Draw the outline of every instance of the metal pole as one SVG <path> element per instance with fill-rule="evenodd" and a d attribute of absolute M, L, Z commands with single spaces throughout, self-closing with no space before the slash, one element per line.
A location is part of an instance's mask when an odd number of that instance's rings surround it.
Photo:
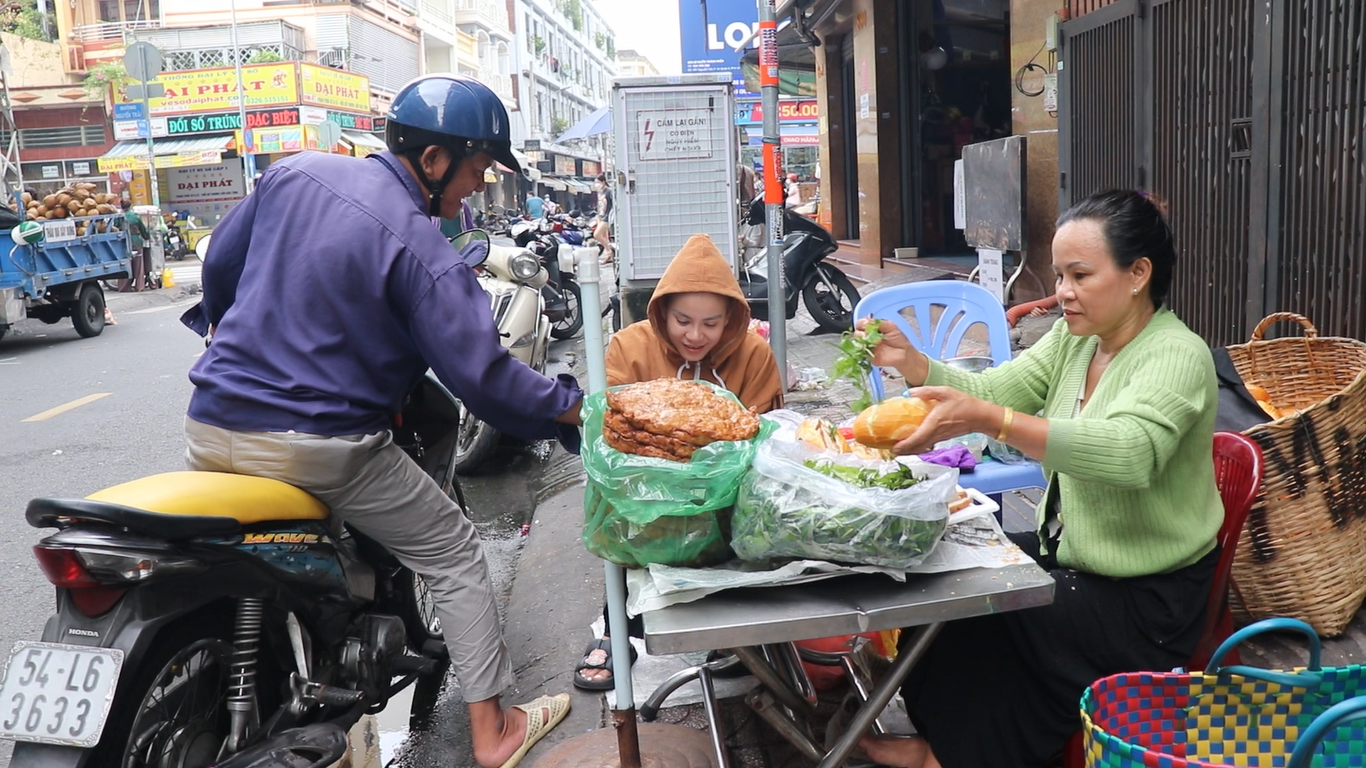
<path fill-rule="evenodd" d="M 160 202 L 158 184 L 156 173 L 154 143 L 149 91 L 149 82 L 143 82 L 143 94 L 144 116 L 148 127 L 147 140 L 149 181 L 150 193 L 153 206 L 159 208 Z M 148 48 L 139 47 L 139 56 L 142 62 L 144 77 L 151 69 L 147 56 Z"/>
<path fill-rule="evenodd" d="M 776 7 L 775 0 L 758 0 L 760 31 L 760 80 L 762 93 L 765 196 L 767 219 L 768 249 L 767 270 L 770 341 L 785 392 L 788 384 L 786 317 L 787 286 L 783 268 L 783 216 L 785 197 L 782 183 L 781 144 L 778 109 L 779 95 Z"/>
<path fill-rule="evenodd" d="M 617 704 L 614 713 L 614 724 L 617 729 L 620 768 L 640 768 L 641 761 L 631 676 L 630 638 L 626 613 L 626 590 L 624 569 L 610 562 L 604 561 L 608 614 L 608 633 L 611 638 L 611 650 L 613 662 L 613 677 Z M 597 257 L 589 254 L 578 266 L 584 306 L 594 308 L 588 313 L 584 328 L 589 394 L 603 392 L 607 386 L 601 315 L 600 267 Z"/>
<path fill-rule="evenodd" d="M 236 9 L 236 1 L 232 0 L 230 4 L 231 20 L 231 37 L 233 49 L 238 93 L 240 127 L 244 145 L 250 143 L 246 140 L 248 128 L 245 100 L 246 99 L 241 66 L 242 51 L 239 44 Z M 247 157 L 248 150 L 246 146 L 238 146 L 239 161 L 242 165 L 245 192 L 250 193 L 254 187 L 254 182 L 249 171 Z"/>

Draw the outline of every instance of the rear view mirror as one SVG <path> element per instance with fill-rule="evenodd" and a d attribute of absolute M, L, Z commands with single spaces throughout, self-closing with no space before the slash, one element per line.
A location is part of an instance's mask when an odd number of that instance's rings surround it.
<path fill-rule="evenodd" d="M 207 234 L 198 240 L 194 249 L 194 253 L 201 264 L 205 261 L 211 238 L 211 234 Z"/>
<path fill-rule="evenodd" d="M 488 233 L 482 230 L 475 229 L 463 232 L 450 239 L 451 245 L 464 256 L 467 263 L 472 267 L 480 266 L 487 258 L 490 250 L 490 239 Z"/>

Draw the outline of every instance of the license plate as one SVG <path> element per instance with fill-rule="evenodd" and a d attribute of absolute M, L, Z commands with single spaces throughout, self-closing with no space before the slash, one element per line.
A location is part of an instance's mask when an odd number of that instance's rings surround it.
<path fill-rule="evenodd" d="M 111 707 L 124 655 L 123 650 L 39 642 L 19 641 L 11 653 L 3 684 L 0 688 L 0 738 L 90 748 L 98 743 Z"/>

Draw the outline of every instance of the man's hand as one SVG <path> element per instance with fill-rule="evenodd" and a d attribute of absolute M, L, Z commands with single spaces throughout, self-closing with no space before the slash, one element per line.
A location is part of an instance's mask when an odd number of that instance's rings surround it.
<path fill-rule="evenodd" d="M 583 423 L 581 415 L 582 401 L 581 401 L 555 419 L 556 422 L 582 427 Z"/>

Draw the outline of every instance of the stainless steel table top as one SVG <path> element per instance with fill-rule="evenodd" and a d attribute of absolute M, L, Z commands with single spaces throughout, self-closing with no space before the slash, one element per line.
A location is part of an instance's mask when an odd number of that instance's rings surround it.
<path fill-rule="evenodd" d="M 1031 562 L 997 569 L 976 569 L 932 575 L 908 575 L 904 585 L 882 575 L 850 575 L 802 585 L 728 590 L 694 601 L 643 614 L 646 648 L 653 654 L 669 654 L 777 643 L 914 626 L 1051 604 L 1055 583 L 1047 572 Z"/>

